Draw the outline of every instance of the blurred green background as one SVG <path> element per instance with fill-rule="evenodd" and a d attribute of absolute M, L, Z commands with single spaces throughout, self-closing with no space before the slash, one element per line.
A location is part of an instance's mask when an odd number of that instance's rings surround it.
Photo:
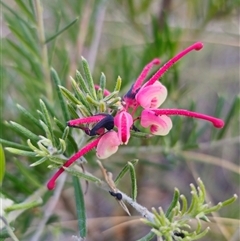
<path fill-rule="evenodd" d="M 218 117 L 226 120 L 226 127 L 222 130 L 216 130 L 210 125 L 197 120 L 181 118 L 173 118 L 174 125 L 170 134 L 165 137 L 157 137 L 147 140 L 131 139 L 129 145 L 120 147 L 118 153 L 102 163 L 115 175 L 126 162 L 134 158 L 140 158 L 137 166 L 138 188 L 138 202 L 148 208 L 161 206 L 165 209 L 169 204 L 175 186 L 187 196 L 190 192 L 188 184 L 195 183 L 197 177 L 201 177 L 206 186 L 209 200 L 214 204 L 230 197 L 235 193 L 239 194 L 239 109 L 239 43 L 239 9 L 240 4 L 238 0 L 211 0 L 207 1 L 197 0 L 151 0 L 130 1 L 116 0 L 83 1 L 79 0 L 26 1 L 21 0 L 9 1 L 1 1 L 1 101 L 1 138 L 10 141 L 25 145 L 27 139 L 16 133 L 6 121 L 14 121 L 24 126 L 37 135 L 43 134 L 15 105 L 20 104 L 37 118 L 40 97 L 54 110 L 54 116 L 63 121 L 55 89 L 50 77 L 50 66 L 58 72 L 63 86 L 71 90 L 70 76 L 74 76 L 76 68 L 81 70 L 81 55 L 88 59 L 95 83 L 99 82 L 101 72 L 105 73 L 107 80 L 107 89 L 112 90 L 118 76 L 122 77 L 122 93 L 125 93 L 147 63 L 157 56 L 161 59 L 162 64 L 184 48 L 197 41 L 204 42 L 204 48 L 199 52 L 192 52 L 178 63 L 165 74 L 161 81 L 168 89 L 168 98 L 163 107 L 190 109 Z M 57 205 L 50 206 L 52 192 L 43 192 L 43 205 L 26 210 L 11 224 L 20 240 L 31 240 L 41 228 L 40 238 L 34 240 L 74 240 L 71 235 L 78 235 L 75 206 L 71 184 L 71 179 L 67 179 L 67 183 L 55 201 Z M 88 240 L 136 240 L 148 232 L 148 228 L 133 218 L 137 213 L 133 213 L 133 217 L 127 217 L 116 201 L 109 195 L 90 184 L 85 199 L 88 224 Z M 45 164 L 35 167 L 29 167 L 34 158 L 21 157 L 5 152 L 6 168 L 1 190 L 2 194 L 16 203 L 22 202 L 41 189 L 52 173 Z M 202 240 L 239 241 L 239 201 L 214 215 L 210 233 Z M 98 167 L 93 164 L 94 155 L 89 155 L 90 164 L 86 166 L 87 170 L 102 178 Z M 129 194 L 130 185 L 129 176 L 120 183 L 120 189 Z M 47 223 L 41 222 L 48 215 Z M 4 147 L 9 145 L 2 141 Z"/>

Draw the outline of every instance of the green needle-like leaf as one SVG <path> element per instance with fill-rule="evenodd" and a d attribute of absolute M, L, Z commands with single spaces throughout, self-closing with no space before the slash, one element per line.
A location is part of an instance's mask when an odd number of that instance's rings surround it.
<path fill-rule="evenodd" d="M 10 152 L 14 154 L 25 156 L 34 157 L 36 156 L 36 153 L 35 152 L 25 151 L 13 148 L 7 147 L 5 149 Z"/>
<path fill-rule="evenodd" d="M 49 113 L 44 102 L 40 99 L 40 102 L 41 110 L 43 114 L 44 121 L 46 125 L 48 128 L 50 135 L 50 140 L 51 140 L 54 147 L 56 146 L 56 144 L 54 136 L 51 122 L 50 118 Z"/>
<path fill-rule="evenodd" d="M 82 104 L 71 92 L 64 87 L 63 86 L 59 86 L 60 89 L 62 93 L 70 103 L 72 103 L 76 105 L 78 105 Z"/>
<path fill-rule="evenodd" d="M 86 59 L 82 57 L 82 64 L 86 80 L 87 83 L 89 88 L 89 93 L 96 101 L 97 99 L 96 92 L 94 84 L 90 70 L 88 63 Z"/>
<path fill-rule="evenodd" d="M 15 1 L 17 4 L 28 18 L 28 20 L 30 20 L 35 23 L 35 20 L 33 15 L 26 6 L 26 3 L 24 3 L 20 0 L 15 0 Z"/>
<path fill-rule="evenodd" d="M 30 167 L 33 167 L 41 164 L 47 160 L 48 160 L 48 157 L 44 157 L 39 160 L 31 164 L 30 163 Z"/>
<path fill-rule="evenodd" d="M 82 92 L 83 90 L 86 94 L 89 93 L 90 95 L 90 92 L 86 83 L 86 82 L 83 77 L 79 71 L 76 71 L 76 78 L 79 83 L 79 87 L 80 85 Z"/>
<path fill-rule="evenodd" d="M 30 151 L 31 149 L 27 146 L 23 145 L 13 142 L 2 139 L 0 139 L 0 143 L 4 145 L 5 146 L 14 148 L 23 150 Z"/>
<path fill-rule="evenodd" d="M 132 187 L 132 198 L 135 202 L 136 201 L 137 193 L 137 182 L 135 169 L 132 163 L 130 162 L 128 162 L 130 174 Z"/>
<path fill-rule="evenodd" d="M 129 165 L 127 162 L 118 175 L 115 179 L 114 182 L 116 186 L 123 177 L 129 169 Z M 138 159 L 134 159 L 130 162 L 134 165 L 136 165 L 138 163 Z"/>
<path fill-rule="evenodd" d="M 175 187 L 174 194 L 174 195 L 171 203 L 169 207 L 166 212 L 166 216 L 168 219 L 170 215 L 173 210 L 176 206 L 179 200 L 179 198 L 180 194 L 178 189 L 176 188 Z"/>
<path fill-rule="evenodd" d="M 5 158 L 4 151 L 2 147 L 2 145 L 0 145 L 0 186 L 2 185 L 3 177 L 4 179 L 5 169 Z"/>
<path fill-rule="evenodd" d="M 22 134 L 29 139 L 31 139 L 33 141 L 37 142 L 40 138 L 35 134 L 27 129 L 21 125 L 12 121 L 10 121 L 10 124 L 8 124 L 10 128 L 11 128 L 15 131 Z"/>
<path fill-rule="evenodd" d="M 58 96 L 62 111 L 64 118 L 66 122 L 71 119 L 70 118 L 68 111 L 67 105 L 65 101 L 61 91 L 59 87 L 61 84 L 60 80 L 56 71 L 52 68 L 51 69 L 51 76 L 55 84 L 57 91 Z"/>
<path fill-rule="evenodd" d="M 120 76 L 118 76 L 117 80 L 115 85 L 114 92 L 119 92 L 121 88 L 121 86 L 122 80 Z"/>
<path fill-rule="evenodd" d="M 76 177 L 74 176 L 72 177 L 74 190 L 76 207 L 77 212 L 78 226 L 81 238 L 85 238 L 87 233 L 86 220 L 86 215 L 85 210 L 86 212 L 84 200 L 84 195 L 82 191 L 81 184 L 79 183 L 79 179 Z"/>
<path fill-rule="evenodd" d="M 42 129 L 42 127 L 38 119 L 36 118 L 29 112 L 23 107 L 21 105 L 17 104 L 17 107 L 23 115 L 37 126 L 41 129 Z"/>
<path fill-rule="evenodd" d="M 49 43 L 51 41 L 61 34 L 62 33 L 68 29 L 77 22 L 78 18 L 78 17 L 75 19 L 66 26 L 60 30 L 55 34 L 52 36 L 48 38 L 47 39 L 45 42 L 45 44 Z"/>
<path fill-rule="evenodd" d="M 76 169 L 63 167 L 64 169 L 65 170 L 71 174 L 79 178 L 82 178 L 86 180 L 87 181 L 97 183 L 101 183 L 101 180 L 94 176 L 90 174 L 88 174 L 81 172 L 74 170 Z"/>

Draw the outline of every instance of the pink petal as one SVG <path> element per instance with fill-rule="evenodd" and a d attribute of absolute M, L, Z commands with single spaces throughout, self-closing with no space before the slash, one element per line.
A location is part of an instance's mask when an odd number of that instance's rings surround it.
<path fill-rule="evenodd" d="M 127 144 L 130 137 L 130 129 L 133 123 L 133 119 L 131 115 L 128 112 L 124 111 L 120 111 L 114 118 L 114 123 L 115 125 L 118 129 L 118 137 L 122 145 L 122 143 Z"/>
<path fill-rule="evenodd" d="M 165 115 L 157 116 L 153 111 L 149 110 L 143 110 L 141 116 L 141 125 L 144 127 L 150 127 L 151 134 L 164 136 L 168 134 L 172 127 L 172 123 L 171 119 L 167 116 Z"/>
<path fill-rule="evenodd" d="M 139 91 L 136 95 L 136 99 L 139 104 L 145 109 L 158 108 L 165 100 L 167 96 L 167 91 L 166 87 L 159 82 L 156 82 L 149 86 L 146 86 L 148 82 L 139 90 Z"/>
<path fill-rule="evenodd" d="M 121 143 L 118 137 L 118 134 L 114 131 L 110 131 L 108 132 L 102 136 L 97 146 L 96 150 L 96 154 L 99 159 L 105 159 L 117 152 L 118 148 L 118 147 Z"/>

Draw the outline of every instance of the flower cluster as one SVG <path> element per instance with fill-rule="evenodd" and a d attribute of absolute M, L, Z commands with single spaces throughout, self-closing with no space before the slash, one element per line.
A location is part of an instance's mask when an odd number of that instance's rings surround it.
<path fill-rule="evenodd" d="M 119 145 L 127 144 L 131 135 L 131 131 L 138 131 L 134 124 L 136 121 L 140 121 L 140 126 L 144 128 L 149 128 L 151 133 L 154 135 L 166 136 L 172 128 L 172 122 L 169 116 L 174 115 L 178 115 L 201 119 L 211 122 L 216 128 L 221 128 L 224 126 L 224 122 L 220 119 L 210 116 L 182 109 L 158 109 L 165 100 L 167 96 L 167 88 L 158 81 L 166 71 L 176 62 L 191 51 L 202 49 L 203 44 L 198 41 L 178 54 L 164 65 L 145 83 L 143 82 L 154 65 L 160 64 L 160 59 L 155 59 L 145 66 L 143 70 L 128 92 L 123 97 L 116 114 L 115 115 L 108 113 L 100 113 L 83 118 L 68 121 L 68 127 L 77 127 L 85 131 L 86 134 L 90 136 L 96 136 L 96 138 L 71 157 L 55 174 L 49 181 L 47 185 L 49 189 L 54 189 L 56 180 L 64 170 L 64 167 L 68 167 L 74 163 L 79 158 L 91 150 L 96 147 L 96 154 L 99 159 L 105 159 L 117 152 Z M 140 108 L 141 110 L 140 116 L 136 116 L 136 110 Z M 109 91 L 105 90 L 103 94 L 106 96 L 111 95 Z M 95 86 L 96 90 L 100 88 L 99 86 Z"/>

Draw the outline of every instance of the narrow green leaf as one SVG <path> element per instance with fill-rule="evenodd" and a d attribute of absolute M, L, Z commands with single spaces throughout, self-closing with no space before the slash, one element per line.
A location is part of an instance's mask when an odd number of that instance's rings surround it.
<path fill-rule="evenodd" d="M 57 109 L 56 108 L 54 109 L 49 102 L 49 100 L 44 96 L 42 96 L 42 100 L 43 100 L 46 107 L 49 113 L 52 117 L 57 117 L 57 115 L 56 112 L 57 114 Z"/>
<path fill-rule="evenodd" d="M 29 112 L 23 107 L 20 105 L 18 104 L 16 105 L 20 112 L 28 119 L 41 129 L 42 129 L 42 127 L 38 119 L 37 119 Z"/>
<path fill-rule="evenodd" d="M 124 165 L 124 166 L 118 175 L 115 179 L 114 182 L 116 186 L 123 177 L 129 169 L 129 167 L 128 163 Z M 136 165 L 138 163 L 138 159 L 134 159 L 130 161 L 133 165 Z"/>
<path fill-rule="evenodd" d="M 137 195 L 137 182 L 135 169 L 132 163 L 130 162 L 128 162 L 130 174 L 132 187 L 132 198 L 135 202 L 136 201 Z"/>
<path fill-rule="evenodd" d="M 104 73 L 102 71 L 100 78 L 100 88 L 102 89 L 103 93 L 106 87 L 106 77 Z"/>
<path fill-rule="evenodd" d="M 90 174 L 88 174 L 81 172 L 74 170 L 76 169 L 63 167 L 64 169 L 65 170 L 70 173 L 70 174 L 79 178 L 82 178 L 86 180 L 87 181 L 97 183 L 101 183 L 101 180 L 94 176 Z"/>
<path fill-rule="evenodd" d="M 86 80 L 87 83 L 89 88 L 90 93 L 89 93 L 96 101 L 97 99 L 96 92 L 94 84 L 91 73 L 87 60 L 83 57 L 82 58 L 82 64 Z"/>
<path fill-rule="evenodd" d="M 25 35 L 24 37 L 21 31 L 21 33 L 19 32 L 20 30 L 15 28 L 15 26 L 9 25 L 9 28 L 12 32 L 18 39 L 26 48 L 27 49 L 29 50 L 33 57 L 35 57 L 39 62 L 40 60 L 40 58 L 35 47 L 27 41 L 26 42 Z"/>
<path fill-rule="evenodd" d="M 235 194 L 234 193 L 233 197 L 230 198 L 222 202 L 222 205 L 223 207 L 231 204 L 237 200 L 238 196 Z"/>
<path fill-rule="evenodd" d="M 27 146 L 23 145 L 13 142 L 2 139 L 0 139 L 0 143 L 4 145 L 5 146 L 14 148 L 23 150 L 30 151 L 31 149 Z"/>
<path fill-rule="evenodd" d="M 1 4 L 12 13 L 15 17 L 21 21 L 26 24 L 28 24 L 25 20 L 16 13 L 17 12 L 12 9 L 14 8 L 12 8 L 7 5 L 2 1 L 0 1 Z"/>
<path fill-rule="evenodd" d="M 149 241 L 153 239 L 156 235 L 155 233 L 151 232 L 148 233 L 148 234 L 141 238 L 136 241 Z"/>
<path fill-rule="evenodd" d="M 29 209 L 35 207 L 36 207 L 42 204 L 42 199 L 38 199 L 40 200 L 36 200 L 31 202 L 23 203 L 15 204 L 11 206 L 4 209 L 4 211 L 9 212 L 16 210 Z"/>
<path fill-rule="evenodd" d="M 89 111 L 90 113 L 91 108 L 86 100 L 86 97 L 82 90 L 81 91 L 78 85 L 74 79 L 70 77 L 71 79 L 72 87 L 76 95 L 76 97 Z"/>
<path fill-rule="evenodd" d="M 28 9 L 26 6 L 27 5 L 20 0 L 15 0 L 15 1 L 24 13 L 23 15 L 26 15 L 28 17 L 28 21 L 30 19 L 31 21 L 35 23 L 35 20 L 33 15 Z"/>
<path fill-rule="evenodd" d="M 56 71 L 52 68 L 51 69 L 51 76 L 55 84 L 57 91 L 58 96 L 62 111 L 64 118 L 66 122 L 71 119 L 70 118 L 68 111 L 67 105 L 64 99 L 60 89 L 59 87 L 61 84 L 60 80 Z"/>
<path fill-rule="evenodd" d="M 225 126 L 220 130 L 219 130 L 217 135 L 216 138 L 218 140 L 223 138 L 230 124 L 230 122 L 233 116 L 235 115 L 239 117 L 240 103 L 240 96 L 236 96 L 234 100 L 230 109 L 225 120 Z"/>
<path fill-rule="evenodd" d="M 10 128 L 17 132 L 22 134 L 29 139 L 30 139 L 36 142 L 40 139 L 37 135 L 27 129 L 21 125 L 12 121 L 11 120 L 8 124 Z"/>
<path fill-rule="evenodd" d="M 67 139 L 69 134 L 70 128 L 67 126 L 64 130 L 63 134 L 61 139 L 65 141 L 67 140 L 65 139 Z"/>
<path fill-rule="evenodd" d="M 2 145 L 0 145 L 0 186 L 2 185 L 3 177 L 4 179 L 5 169 L 5 158 L 4 151 L 2 147 Z"/>
<path fill-rule="evenodd" d="M 79 87 L 80 85 L 82 92 L 83 90 L 86 94 L 89 93 L 90 95 L 90 92 L 88 88 L 87 84 L 83 77 L 79 71 L 76 71 L 76 78 L 79 83 Z"/>
<path fill-rule="evenodd" d="M 36 156 L 36 153 L 35 152 L 25 151 L 13 148 L 7 147 L 4 149 L 14 154 L 25 156 L 34 157 Z"/>
<path fill-rule="evenodd" d="M 41 164 L 47 160 L 48 160 L 48 157 L 44 157 L 39 160 L 31 164 L 30 163 L 30 167 L 33 167 Z"/>
<path fill-rule="evenodd" d="M 119 92 L 121 88 L 121 86 L 122 80 L 120 76 L 118 76 L 117 80 L 115 85 L 114 92 Z"/>
<path fill-rule="evenodd" d="M 48 127 L 44 122 L 40 120 L 40 124 L 41 124 L 43 129 L 44 129 L 47 139 L 49 139 L 52 143 L 53 139 L 52 141 L 52 136 L 50 131 Z"/>
<path fill-rule="evenodd" d="M 169 218 L 169 217 L 171 214 L 171 213 L 176 206 L 179 200 L 180 194 L 178 189 L 176 188 L 175 187 L 173 198 L 166 212 L 166 217 Z"/>
<path fill-rule="evenodd" d="M 108 101 L 112 99 L 113 98 L 117 97 L 118 93 L 118 91 L 113 91 L 112 93 L 106 96 L 103 100 L 104 101 Z"/>
<path fill-rule="evenodd" d="M 91 96 L 87 94 L 86 99 L 89 103 L 89 104 L 93 105 L 97 107 L 99 106 L 99 101 L 93 99 Z"/>
<path fill-rule="evenodd" d="M 68 90 L 64 87 L 63 86 L 59 86 L 60 89 L 62 93 L 70 103 L 72 103 L 76 105 L 81 105 L 82 103 Z"/>
<path fill-rule="evenodd" d="M 68 111 L 70 114 L 72 119 L 76 119 L 80 117 L 79 116 L 74 105 L 73 107 L 73 104 L 68 104 L 67 108 L 68 106 Z"/>
<path fill-rule="evenodd" d="M 54 147 L 56 146 L 56 144 L 54 136 L 51 122 L 50 118 L 49 113 L 44 102 L 40 99 L 40 102 L 41 110 L 43 114 L 44 121 L 47 126 L 50 133 L 51 138 L 49 139 L 51 140 Z"/>
<path fill-rule="evenodd" d="M 68 29 L 77 22 L 78 18 L 78 17 L 75 19 L 66 26 L 60 30 L 52 36 L 46 39 L 48 40 L 45 41 L 45 45 L 46 44 L 54 39 L 58 36 L 63 32 L 67 30 Z"/>
<path fill-rule="evenodd" d="M 81 186 L 77 177 L 74 176 L 72 177 L 74 190 L 76 207 L 77 212 L 78 226 L 79 231 L 80 235 L 81 238 L 85 238 L 87 233 L 86 220 L 86 215 L 85 211 L 86 211 L 85 207 L 84 198 L 84 194 L 83 194 Z"/>

